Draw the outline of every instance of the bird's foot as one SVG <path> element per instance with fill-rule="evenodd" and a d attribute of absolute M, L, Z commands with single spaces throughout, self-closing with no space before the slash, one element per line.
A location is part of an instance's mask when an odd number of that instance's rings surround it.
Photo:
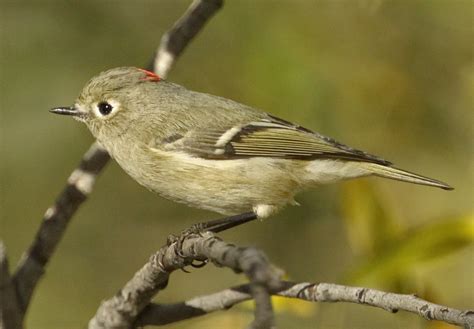
<path fill-rule="evenodd" d="M 253 212 L 249 212 L 241 214 L 210 221 L 193 224 L 192 226 L 182 231 L 178 236 L 174 235 L 169 235 L 167 241 L 167 246 L 175 245 L 174 252 L 175 250 L 176 255 L 182 258 L 187 258 L 183 251 L 183 245 L 185 240 L 193 236 L 201 236 L 205 232 L 211 232 L 215 233 L 220 232 L 253 220 L 257 218 L 257 215 Z M 198 263 L 191 263 L 190 265 L 195 268 L 199 268 L 205 266 L 208 262 L 207 258 L 204 260 L 199 260 Z M 183 271 L 187 272 L 184 268 Z"/>
<path fill-rule="evenodd" d="M 202 236 L 202 233 L 206 231 L 202 229 L 201 223 L 193 225 L 187 229 L 183 230 L 178 236 L 173 234 L 168 236 L 167 241 L 168 246 L 174 245 L 174 251 L 176 255 L 184 259 L 188 258 L 183 251 L 183 245 L 185 240 L 193 236 Z M 208 263 L 207 259 L 197 261 L 193 260 L 189 265 L 195 268 L 200 268 L 204 266 Z M 180 269 L 186 273 L 190 273 L 184 268 Z"/>

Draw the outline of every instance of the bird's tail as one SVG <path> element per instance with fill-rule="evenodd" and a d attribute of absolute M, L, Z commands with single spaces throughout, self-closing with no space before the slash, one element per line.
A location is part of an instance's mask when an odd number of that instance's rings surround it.
<path fill-rule="evenodd" d="M 446 190 L 453 190 L 454 188 L 443 182 L 430 178 L 419 175 L 411 172 L 388 166 L 374 163 L 364 163 L 364 167 L 373 175 L 396 180 L 417 184 L 437 187 Z"/>

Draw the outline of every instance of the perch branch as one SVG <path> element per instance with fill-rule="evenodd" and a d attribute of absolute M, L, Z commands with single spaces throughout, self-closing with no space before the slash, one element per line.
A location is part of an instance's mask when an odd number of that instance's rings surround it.
<path fill-rule="evenodd" d="M 354 287 L 325 283 L 304 283 L 282 282 L 283 287 L 281 291 L 274 291 L 274 295 L 305 300 L 313 302 L 346 302 L 369 305 L 386 310 L 393 313 L 402 310 L 416 314 L 428 320 L 437 320 L 468 328 L 474 328 L 474 311 L 463 311 L 428 302 L 413 295 L 390 293 L 373 289 Z M 249 283 L 208 295 L 193 298 L 184 302 L 172 304 L 151 304 L 146 307 L 136 322 L 136 326 L 155 325 L 164 325 L 214 312 L 228 309 L 241 302 L 252 299 Z"/>
<path fill-rule="evenodd" d="M 254 323 L 249 328 L 269 328 L 273 326 L 273 315 L 269 297 L 267 301 L 267 290 L 276 291 L 281 288 L 281 271 L 269 263 L 265 255 L 260 251 L 254 248 L 241 248 L 222 241 L 209 232 L 198 235 L 189 235 L 184 239 L 181 249 L 181 257 L 177 252 L 175 243 L 162 247 L 134 276 L 114 297 L 102 303 L 93 319 L 89 323 L 89 329 L 96 329 L 111 328 L 115 329 L 130 328 L 138 316 L 158 292 L 166 287 L 170 273 L 177 269 L 190 265 L 194 261 L 201 261 L 208 260 L 218 266 L 228 267 L 238 273 L 243 272 L 250 279 L 249 293 L 256 301 L 258 309 Z M 255 286 L 264 288 L 263 296 L 259 296 L 260 291 Z"/>

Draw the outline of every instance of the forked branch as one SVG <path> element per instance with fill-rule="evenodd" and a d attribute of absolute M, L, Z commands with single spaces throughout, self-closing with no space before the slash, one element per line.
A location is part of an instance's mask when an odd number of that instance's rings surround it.
<path fill-rule="evenodd" d="M 254 248 L 241 248 L 222 241 L 209 232 L 199 234 L 189 235 L 183 241 L 180 252 L 178 252 L 176 243 L 164 246 L 154 255 L 114 297 L 102 303 L 94 318 L 89 322 L 89 329 L 122 328 L 130 328 L 138 316 L 149 304 L 152 298 L 160 291 L 166 287 L 169 276 L 174 270 L 183 268 L 190 265 L 196 261 L 209 261 L 221 267 L 227 267 L 238 273 L 243 272 L 248 278 L 251 283 L 248 287 L 248 294 L 255 300 L 257 305 L 255 321 L 250 328 L 269 328 L 273 326 L 273 315 L 267 291 L 281 291 L 281 271 L 269 263 L 265 255 L 260 251 Z M 263 287 L 263 295 L 257 287 Z"/>

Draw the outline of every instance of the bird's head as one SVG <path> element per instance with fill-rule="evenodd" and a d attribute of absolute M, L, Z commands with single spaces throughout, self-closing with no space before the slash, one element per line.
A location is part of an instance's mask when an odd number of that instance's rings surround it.
<path fill-rule="evenodd" d="M 55 114 L 68 115 L 86 124 L 94 136 L 100 140 L 102 136 L 109 138 L 122 134 L 140 117 L 144 115 L 143 111 L 147 106 L 147 98 L 158 90 L 155 85 L 159 84 L 161 80 L 159 76 L 149 71 L 133 67 L 121 67 L 104 71 L 87 82 L 73 106 L 52 108 L 50 111 Z"/>

